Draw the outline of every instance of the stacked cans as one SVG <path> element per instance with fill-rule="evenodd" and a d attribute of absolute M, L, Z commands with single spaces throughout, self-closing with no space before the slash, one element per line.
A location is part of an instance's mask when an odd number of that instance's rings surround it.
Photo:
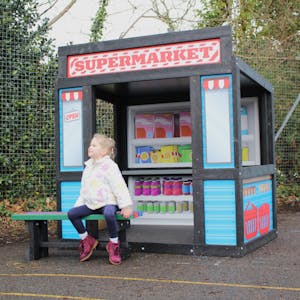
<path fill-rule="evenodd" d="M 142 196 L 140 195 L 149 196 L 156 196 L 161 194 L 161 188 L 160 179 L 158 178 L 140 178 L 135 181 L 134 190 L 134 195 L 137 196 Z"/>
<path fill-rule="evenodd" d="M 163 178 L 162 184 L 163 190 L 163 194 L 166 195 L 191 195 L 193 192 L 192 185 L 192 181 L 191 179 L 187 180 L 183 180 L 182 178 Z"/>
<path fill-rule="evenodd" d="M 192 195 L 193 192 L 192 179 L 184 180 L 181 178 L 164 178 L 162 179 L 158 177 L 154 177 L 152 178 L 140 178 L 136 179 L 134 187 L 134 195 L 137 196 L 157 196 L 161 194 L 168 196 L 175 195 Z"/>
<path fill-rule="evenodd" d="M 193 212 L 193 202 L 191 201 L 138 201 L 137 204 L 137 210 L 143 212 L 152 214 L 153 213 L 158 214 L 158 213 L 162 214 L 167 213 L 176 213 Z"/>
<path fill-rule="evenodd" d="M 192 195 L 193 191 L 192 186 L 192 180 L 188 178 L 174 177 L 169 178 L 151 177 L 140 177 L 135 180 L 134 187 L 134 196 L 141 196 L 141 200 L 137 202 L 137 210 L 141 212 L 152 214 L 176 213 L 193 212 L 193 201 L 189 200 L 182 200 L 182 198 L 175 199 L 176 197 L 181 195 L 185 196 Z M 145 200 L 145 195 L 148 198 L 149 195 L 149 200 Z M 161 196 L 157 198 L 152 196 Z"/>

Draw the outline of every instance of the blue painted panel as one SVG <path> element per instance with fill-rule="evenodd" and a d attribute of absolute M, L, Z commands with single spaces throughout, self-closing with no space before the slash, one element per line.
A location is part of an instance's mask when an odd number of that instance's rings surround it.
<path fill-rule="evenodd" d="M 258 177 L 257 181 L 253 180 L 252 182 L 243 184 L 243 200 L 244 222 L 244 242 L 247 243 L 252 240 L 258 238 L 263 235 L 273 230 L 273 206 L 272 181 L 268 179 L 264 180 L 260 180 Z"/>
<path fill-rule="evenodd" d="M 208 245 L 237 245 L 236 236 L 236 212 L 235 189 L 235 182 L 232 180 L 206 180 L 204 183 L 204 207 L 205 229 L 205 243 Z"/>
<path fill-rule="evenodd" d="M 81 182 L 62 182 L 61 185 L 61 210 L 65 212 L 72 208 L 74 205 L 80 193 Z M 78 239 L 79 237 L 77 232 L 70 221 L 66 220 L 62 221 L 62 238 L 67 239 Z"/>

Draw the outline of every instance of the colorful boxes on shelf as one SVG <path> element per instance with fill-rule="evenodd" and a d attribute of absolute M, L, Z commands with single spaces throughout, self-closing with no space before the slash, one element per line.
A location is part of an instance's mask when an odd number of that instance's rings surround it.
<path fill-rule="evenodd" d="M 154 138 L 155 122 L 154 124 L 155 118 L 154 114 L 137 114 L 135 117 L 135 138 Z"/>
<path fill-rule="evenodd" d="M 190 112 L 186 111 L 178 114 L 169 113 L 137 114 L 135 117 L 135 138 L 170 138 L 174 137 L 174 132 L 179 132 L 179 137 L 188 137 L 192 135 L 191 116 Z M 177 121 L 179 116 L 179 122 L 175 122 L 175 116 Z"/>
<path fill-rule="evenodd" d="M 140 146 L 136 147 L 136 158 L 135 162 L 138 163 L 175 163 L 179 162 L 180 156 L 178 150 L 178 146 L 176 145 L 169 145 L 167 146 L 163 146 L 159 149 L 154 149 L 153 147 L 149 146 Z"/>
<path fill-rule="evenodd" d="M 151 157 L 151 153 L 154 149 L 153 147 L 149 146 L 138 146 L 140 147 L 136 147 L 136 160 L 135 158 L 136 163 L 150 163 L 152 162 Z"/>
<path fill-rule="evenodd" d="M 166 113 L 164 114 L 155 114 L 155 138 L 170 138 L 174 137 L 174 115 L 170 113 Z"/>
<path fill-rule="evenodd" d="M 159 147 L 161 148 L 156 149 L 150 146 L 140 146 L 136 147 L 136 163 L 174 163 L 181 162 L 183 163 L 192 162 L 192 152 L 191 145 L 168 145 L 164 146 Z"/>
<path fill-rule="evenodd" d="M 140 138 L 170 138 L 174 137 L 174 115 L 171 113 L 159 113 L 155 114 L 137 114 L 135 117 L 135 138 L 139 139 Z"/>
<path fill-rule="evenodd" d="M 178 145 L 179 158 L 179 162 L 192 162 L 192 152 L 191 145 L 180 145 L 179 147 Z"/>
<path fill-rule="evenodd" d="M 182 137 L 191 136 L 192 134 L 191 117 L 191 116 L 190 112 L 180 112 L 179 115 L 179 119 L 180 137 Z"/>
<path fill-rule="evenodd" d="M 163 146 L 160 148 L 161 156 L 161 162 L 164 163 L 174 163 L 179 162 L 179 158 L 178 147 L 177 145 L 166 145 L 168 146 Z"/>

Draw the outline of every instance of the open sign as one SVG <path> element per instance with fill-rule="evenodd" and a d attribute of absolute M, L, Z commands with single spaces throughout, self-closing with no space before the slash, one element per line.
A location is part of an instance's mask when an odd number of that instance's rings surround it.
<path fill-rule="evenodd" d="M 69 112 L 64 115 L 64 120 L 65 122 L 69 122 L 77 120 L 81 119 L 80 118 L 80 113 L 78 110 L 76 111 Z"/>

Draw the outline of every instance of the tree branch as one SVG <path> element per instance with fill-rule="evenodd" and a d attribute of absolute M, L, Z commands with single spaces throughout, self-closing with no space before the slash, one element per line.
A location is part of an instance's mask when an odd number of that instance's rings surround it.
<path fill-rule="evenodd" d="M 48 24 L 48 28 L 49 28 L 61 18 L 66 14 L 77 1 L 78 0 L 71 0 L 69 4 L 65 6 L 65 8 L 56 16 L 51 20 L 50 20 Z"/>
<path fill-rule="evenodd" d="M 42 3 L 38 6 L 40 7 L 43 6 L 47 4 L 49 4 L 49 6 L 42 12 L 41 12 L 40 16 L 42 16 L 48 12 L 50 10 L 57 4 L 58 0 L 56 0 L 52 2 L 51 1 L 47 1 L 47 3 Z"/>

